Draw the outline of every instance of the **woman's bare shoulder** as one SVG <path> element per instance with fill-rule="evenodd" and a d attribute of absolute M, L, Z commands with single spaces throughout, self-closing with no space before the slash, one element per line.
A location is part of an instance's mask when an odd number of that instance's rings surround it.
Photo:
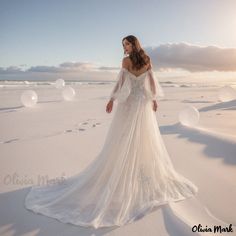
<path fill-rule="evenodd" d="M 130 58 L 128 57 L 124 57 L 122 61 L 122 67 L 128 69 L 129 69 L 130 63 Z"/>
<path fill-rule="evenodd" d="M 147 54 L 147 58 L 146 62 L 148 66 L 148 69 L 151 69 L 152 68 L 152 64 L 151 59 Z"/>

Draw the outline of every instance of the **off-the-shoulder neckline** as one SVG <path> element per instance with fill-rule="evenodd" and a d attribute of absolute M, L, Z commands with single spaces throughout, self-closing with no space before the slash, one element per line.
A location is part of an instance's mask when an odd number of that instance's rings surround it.
<path fill-rule="evenodd" d="M 137 76 L 132 73 L 127 69 L 123 67 L 121 68 L 126 71 L 132 75 L 136 78 L 138 78 L 144 74 L 151 70 L 152 69 L 149 69 L 141 74 Z"/>

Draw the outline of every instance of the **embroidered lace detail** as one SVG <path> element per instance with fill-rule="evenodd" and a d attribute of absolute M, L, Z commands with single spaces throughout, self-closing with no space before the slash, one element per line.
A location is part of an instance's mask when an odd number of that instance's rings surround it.
<path fill-rule="evenodd" d="M 146 174 L 144 165 L 141 165 L 140 169 L 139 170 L 138 177 L 138 181 L 145 186 L 145 185 L 150 186 L 151 182 L 151 177 Z"/>

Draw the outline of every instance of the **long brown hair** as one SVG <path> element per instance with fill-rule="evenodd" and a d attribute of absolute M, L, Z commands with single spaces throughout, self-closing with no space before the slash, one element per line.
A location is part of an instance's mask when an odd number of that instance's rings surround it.
<path fill-rule="evenodd" d="M 133 35 L 128 35 L 122 39 L 122 45 L 125 38 L 130 44 L 131 42 L 132 47 L 132 51 L 129 55 L 130 60 L 131 58 L 132 64 L 132 70 L 140 70 L 144 65 L 148 65 L 150 62 L 150 57 L 149 57 L 141 46 L 139 40 Z M 124 53 L 125 55 L 125 50 Z"/>

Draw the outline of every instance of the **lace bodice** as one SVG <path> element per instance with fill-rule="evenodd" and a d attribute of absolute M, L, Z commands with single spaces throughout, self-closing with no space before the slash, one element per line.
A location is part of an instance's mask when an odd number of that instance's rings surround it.
<path fill-rule="evenodd" d="M 164 96 L 164 93 L 152 70 L 153 69 L 150 69 L 138 76 L 135 75 L 125 68 L 121 68 L 117 77 L 117 82 L 110 95 L 110 99 L 112 100 L 116 100 L 119 96 L 123 96 L 122 95 L 121 91 L 127 89 L 130 91 L 130 95 L 131 97 L 135 97 L 137 99 L 141 97 L 145 97 L 145 98 L 154 100 L 155 99 L 159 96 Z"/>
<path fill-rule="evenodd" d="M 146 95 L 145 84 L 145 80 L 147 72 L 147 71 L 138 76 L 133 75 L 133 74 L 128 71 L 126 71 L 128 77 L 130 81 L 130 96 L 135 98 L 136 100 L 140 98 L 145 98 L 147 94 Z"/>

